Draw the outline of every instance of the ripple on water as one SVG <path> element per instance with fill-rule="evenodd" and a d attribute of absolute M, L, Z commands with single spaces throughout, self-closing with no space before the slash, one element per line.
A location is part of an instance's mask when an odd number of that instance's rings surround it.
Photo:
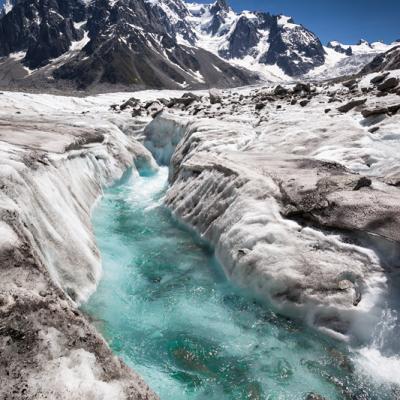
<path fill-rule="evenodd" d="M 294 400 L 305 399 L 312 391 L 329 399 L 392 400 L 393 389 L 375 387 L 356 372 L 344 345 L 322 337 L 293 321 L 277 315 L 249 295 L 227 283 L 214 257 L 211 249 L 175 222 L 169 213 L 161 204 L 168 173 L 167 168 L 161 168 L 156 175 L 125 178 L 121 183 L 109 189 L 93 213 L 93 220 L 97 241 L 103 257 L 103 277 L 98 289 L 84 308 L 93 318 L 114 351 L 146 379 L 149 384 L 160 396 L 162 400 L 205 399 Z"/>

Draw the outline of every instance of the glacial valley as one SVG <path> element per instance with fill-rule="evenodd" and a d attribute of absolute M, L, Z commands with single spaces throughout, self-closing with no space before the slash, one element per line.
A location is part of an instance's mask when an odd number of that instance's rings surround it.
<path fill-rule="evenodd" d="M 346 44 L 333 40 L 324 45 L 316 34 L 287 15 L 234 9 L 224 0 L 205 5 L 176 0 L 6 0 L 0 15 L 0 302 L 0 400 L 400 400 L 400 66 L 400 41 Z"/>

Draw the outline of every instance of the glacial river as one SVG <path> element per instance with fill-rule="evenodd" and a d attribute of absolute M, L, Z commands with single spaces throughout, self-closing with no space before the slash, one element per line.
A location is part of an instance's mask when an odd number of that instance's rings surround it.
<path fill-rule="evenodd" d="M 358 357 L 344 344 L 323 336 L 299 323 L 277 315 L 247 293 L 240 290 L 227 281 L 210 248 L 187 229 L 179 225 L 161 203 L 166 189 L 168 170 L 160 167 L 159 172 L 138 177 L 128 173 L 118 184 L 108 190 L 93 212 L 94 229 L 103 260 L 103 276 L 97 291 L 84 307 L 117 355 L 138 372 L 159 395 L 162 400 L 188 400 L 192 399 L 217 400 L 304 400 L 313 392 L 331 400 L 395 400 L 400 392 L 394 384 L 381 384 L 370 375 L 363 374 L 354 359 Z"/>

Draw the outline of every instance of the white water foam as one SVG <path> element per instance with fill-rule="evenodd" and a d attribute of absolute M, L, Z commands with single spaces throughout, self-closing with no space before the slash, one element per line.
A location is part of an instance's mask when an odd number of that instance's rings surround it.
<path fill-rule="evenodd" d="M 400 342 L 398 334 L 398 327 L 400 322 L 398 318 L 398 313 L 394 310 L 388 308 L 383 311 L 379 322 L 376 327 L 372 336 L 373 339 L 371 344 L 358 350 L 355 356 L 355 364 L 361 374 L 367 375 L 379 383 L 386 383 L 400 385 L 400 356 L 393 354 L 393 340 Z"/>

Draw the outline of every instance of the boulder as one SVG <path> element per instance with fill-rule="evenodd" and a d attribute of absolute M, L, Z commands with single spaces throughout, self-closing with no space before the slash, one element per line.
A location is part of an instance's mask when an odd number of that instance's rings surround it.
<path fill-rule="evenodd" d="M 385 107 L 376 107 L 378 108 L 369 109 L 365 109 L 361 111 L 361 115 L 362 114 L 364 118 L 369 118 L 367 117 L 374 116 L 384 114 L 386 114 L 388 111 L 389 110 Z"/>
<path fill-rule="evenodd" d="M 351 110 L 356 107 L 357 107 L 366 103 L 367 99 L 365 98 L 363 99 L 358 99 L 352 100 L 349 102 L 339 107 L 338 106 L 338 111 L 345 113 Z"/>
<path fill-rule="evenodd" d="M 385 80 L 390 73 L 389 72 L 385 72 L 387 73 L 381 74 L 376 76 L 370 80 L 370 83 L 375 85 L 379 84 Z"/>
<path fill-rule="evenodd" d="M 355 191 L 359 190 L 364 187 L 370 187 L 372 183 L 371 179 L 366 177 L 361 177 L 357 182 L 354 188 L 352 189 Z"/>
<path fill-rule="evenodd" d="M 140 100 L 133 97 L 126 101 L 120 106 L 120 110 L 122 111 L 129 107 L 133 108 L 133 107 L 137 106 L 140 102 Z"/>
<path fill-rule="evenodd" d="M 177 105 L 182 105 L 186 107 L 192 104 L 193 102 L 202 100 L 201 99 L 201 97 L 193 94 L 194 93 L 189 92 L 184 94 L 179 98 L 171 98 L 167 104 L 167 108 L 171 108 Z"/>
<path fill-rule="evenodd" d="M 351 89 L 355 88 L 357 86 L 358 82 L 356 79 L 353 79 L 346 81 L 342 83 L 343 86 L 348 88 Z"/>
<path fill-rule="evenodd" d="M 309 104 L 309 100 L 303 100 L 299 102 L 300 106 L 303 107 L 304 107 Z"/>
<path fill-rule="evenodd" d="M 289 90 L 280 85 L 279 85 L 277 86 L 276 86 L 273 92 L 275 95 L 279 96 L 283 96 L 287 95 L 289 91 L 287 91 Z"/>
<path fill-rule="evenodd" d="M 384 182 L 389 185 L 391 186 L 400 187 L 400 174 L 396 173 L 395 174 L 389 175 L 384 178 Z"/>
<path fill-rule="evenodd" d="M 388 91 L 397 87 L 399 83 L 399 79 L 394 77 L 392 77 L 385 80 L 385 81 L 378 86 L 378 90 L 382 92 L 384 92 Z"/>
<path fill-rule="evenodd" d="M 220 91 L 216 89 L 210 89 L 209 91 L 209 95 L 210 103 L 212 104 L 221 103 L 222 101 L 222 95 Z"/>
<path fill-rule="evenodd" d="M 366 118 L 372 116 L 380 115 L 384 114 L 393 115 L 397 113 L 400 109 L 400 104 L 393 104 L 395 105 L 386 106 L 382 106 L 371 109 L 365 109 L 361 111 L 362 114 L 364 118 Z"/>
<path fill-rule="evenodd" d="M 162 112 L 164 108 L 164 105 L 158 101 L 154 101 L 146 107 L 148 115 L 149 115 L 153 118 L 154 118 Z"/>
<path fill-rule="evenodd" d="M 393 115 L 397 113 L 400 109 L 400 104 L 396 104 L 394 105 L 388 106 L 388 110 L 390 115 Z"/>
<path fill-rule="evenodd" d="M 309 83 L 305 84 L 305 83 L 298 82 L 293 89 L 293 93 L 307 92 L 307 93 L 311 92 L 311 85 Z"/>
<path fill-rule="evenodd" d="M 131 112 L 132 117 L 136 117 L 141 115 L 141 108 L 140 106 L 136 106 L 136 107 L 132 109 L 132 114 Z"/>

